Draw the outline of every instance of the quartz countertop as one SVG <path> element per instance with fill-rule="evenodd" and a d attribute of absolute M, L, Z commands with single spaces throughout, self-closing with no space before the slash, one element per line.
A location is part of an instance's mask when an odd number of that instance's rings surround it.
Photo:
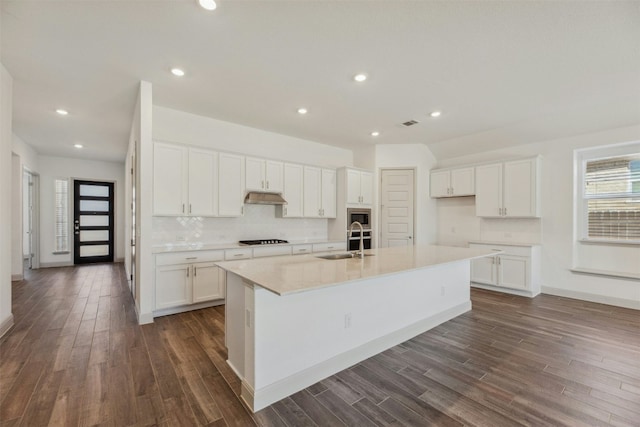
<path fill-rule="evenodd" d="M 454 247 L 429 245 L 372 249 L 364 252 L 373 256 L 333 260 L 318 258 L 318 254 L 274 257 L 221 262 L 216 264 L 222 268 L 279 295 L 284 295 L 312 290 L 373 277 L 390 275 L 405 271 L 434 267 L 439 265 L 489 256 L 495 256 L 497 252 L 487 249 Z"/>
<path fill-rule="evenodd" d="M 160 244 L 156 244 L 152 246 L 152 253 L 164 253 L 188 251 L 209 250 L 218 250 L 259 247 L 295 245 L 300 244 L 329 243 L 342 243 L 347 240 L 321 239 L 307 239 L 289 240 L 288 243 L 263 245 L 241 245 L 237 242 L 221 243 L 189 242 L 176 242 Z"/>
<path fill-rule="evenodd" d="M 540 243 L 524 242 L 505 241 L 489 240 L 473 240 L 468 242 L 471 244 L 478 244 L 493 245 L 512 246 L 531 247 L 536 246 L 540 246 Z"/>

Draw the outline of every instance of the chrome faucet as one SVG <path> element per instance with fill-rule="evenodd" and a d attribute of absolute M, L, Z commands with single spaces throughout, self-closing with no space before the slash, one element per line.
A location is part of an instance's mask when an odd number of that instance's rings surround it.
<path fill-rule="evenodd" d="M 352 236 L 354 224 L 360 227 L 360 238 L 359 251 L 354 254 L 357 255 L 361 258 L 364 258 L 364 248 L 363 241 L 364 233 L 364 229 L 361 223 L 357 221 L 355 221 L 350 225 L 349 234 L 349 238 L 353 237 Z"/>

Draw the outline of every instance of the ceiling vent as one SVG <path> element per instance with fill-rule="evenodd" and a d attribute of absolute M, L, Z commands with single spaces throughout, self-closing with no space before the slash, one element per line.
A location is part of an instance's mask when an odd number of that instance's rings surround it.
<path fill-rule="evenodd" d="M 407 127 L 417 124 L 418 122 L 414 120 L 410 120 L 401 124 L 403 124 L 403 125 Z"/>

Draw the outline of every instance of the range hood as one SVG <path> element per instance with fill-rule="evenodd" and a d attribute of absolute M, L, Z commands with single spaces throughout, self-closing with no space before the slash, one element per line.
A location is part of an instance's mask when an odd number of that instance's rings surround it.
<path fill-rule="evenodd" d="M 244 202 L 248 204 L 260 204 L 279 205 L 283 205 L 287 204 L 286 200 L 282 196 L 281 194 L 277 193 L 251 192 L 246 195 Z"/>

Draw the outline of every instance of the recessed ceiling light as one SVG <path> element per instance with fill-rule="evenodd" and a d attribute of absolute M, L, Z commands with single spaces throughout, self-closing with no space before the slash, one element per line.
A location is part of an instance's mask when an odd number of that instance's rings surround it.
<path fill-rule="evenodd" d="M 354 76 L 354 80 L 357 82 L 363 82 L 367 79 L 367 75 L 362 73 L 361 73 Z"/>
<path fill-rule="evenodd" d="M 302 115 L 307 114 L 308 110 L 305 108 L 299 108 L 297 111 L 298 113 Z"/>
<path fill-rule="evenodd" d="M 430 113 L 430 117 L 435 118 L 439 117 L 440 115 L 441 117 L 441 112 L 439 111 L 434 111 Z"/>
<path fill-rule="evenodd" d="M 84 148 L 83 147 L 83 145 L 81 144 L 74 144 L 74 147 L 78 149 Z"/>
<path fill-rule="evenodd" d="M 62 116 L 68 115 L 68 111 L 63 109 L 56 109 L 56 112 L 60 115 L 64 115 Z"/>
<path fill-rule="evenodd" d="M 198 0 L 199 5 L 203 8 L 207 10 L 215 10 L 217 6 L 215 1 L 213 0 Z"/>
<path fill-rule="evenodd" d="M 172 74 L 176 76 L 181 77 L 185 75 L 185 73 L 182 69 L 176 68 L 172 68 L 171 71 Z"/>
<path fill-rule="evenodd" d="M 376 131 L 372 131 L 374 132 L 371 132 L 371 136 L 374 137 L 376 137 L 380 135 L 380 132 Z"/>

